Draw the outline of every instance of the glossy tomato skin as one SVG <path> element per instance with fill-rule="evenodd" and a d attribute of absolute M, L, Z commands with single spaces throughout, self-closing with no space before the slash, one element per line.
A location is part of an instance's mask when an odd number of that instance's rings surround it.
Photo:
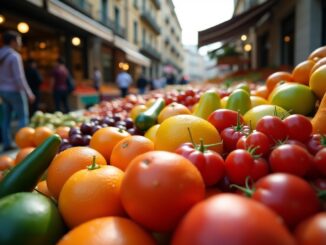
<path fill-rule="evenodd" d="M 238 116 L 238 112 L 232 111 L 234 110 L 224 109 L 218 109 L 216 110 L 210 114 L 207 120 L 212 124 L 213 124 L 218 131 L 221 132 L 226 128 L 234 126 L 238 125 L 237 124 Z M 244 123 L 243 117 L 240 115 L 239 116 L 239 123 L 242 124 Z"/>
<path fill-rule="evenodd" d="M 281 141 L 285 140 L 288 136 L 288 131 L 287 127 L 283 121 L 279 118 L 275 116 L 264 116 L 258 121 L 256 126 L 256 130 L 261 132 L 268 136 L 270 139 L 271 144 L 275 144 L 279 141 Z"/>
<path fill-rule="evenodd" d="M 326 148 L 323 148 L 315 155 L 313 163 L 314 167 L 324 176 L 326 177 Z"/>
<path fill-rule="evenodd" d="M 209 150 L 205 150 L 202 152 L 199 150 L 195 149 L 193 143 L 185 143 L 178 147 L 175 152 L 183 156 L 192 162 L 197 168 L 201 174 L 205 183 L 206 187 L 214 185 L 218 182 L 225 176 L 225 172 L 224 161 L 220 154 L 216 152 Z"/>
<path fill-rule="evenodd" d="M 258 155 L 267 155 L 267 154 L 270 150 L 271 145 L 268 136 L 267 137 L 264 133 L 257 131 L 255 131 L 248 135 L 245 142 L 246 148 L 254 148 L 256 149 L 254 153 Z"/>
<path fill-rule="evenodd" d="M 310 138 L 306 141 L 306 145 L 309 152 L 313 155 L 314 155 L 320 150 L 326 147 L 326 140 L 325 136 L 321 136 L 320 134 L 314 134 L 309 137 Z"/>
<path fill-rule="evenodd" d="M 257 181 L 255 185 L 255 190 L 252 196 L 253 199 L 262 203 L 273 210 L 280 215 L 288 226 L 292 229 L 298 224 L 305 219 L 308 218 L 316 213 L 320 210 L 320 203 L 315 191 L 308 182 L 301 178 L 294 175 L 279 173 L 275 173 L 264 177 Z"/>
<path fill-rule="evenodd" d="M 269 162 L 272 170 L 272 172 L 281 172 L 288 173 L 303 177 L 312 169 L 312 163 L 313 159 L 309 152 L 299 146 L 295 145 L 285 144 L 277 147 L 272 151 L 269 158 Z"/>
<path fill-rule="evenodd" d="M 226 158 L 225 163 L 226 174 L 231 183 L 240 185 L 244 185 L 247 177 L 251 177 L 253 180 L 257 180 L 262 177 L 269 173 L 269 168 L 267 162 L 263 158 L 259 158 L 255 159 L 248 151 L 242 149 L 238 149 L 231 152 Z"/>
<path fill-rule="evenodd" d="M 298 245 L 317 245 L 326 244 L 326 212 L 321 212 L 299 224 L 295 231 L 295 236 L 298 243 Z"/>
<path fill-rule="evenodd" d="M 172 245 L 215 245 L 219 244 L 236 245 L 295 245 L 294 239 L 282 223 L 277 215 L 265 206 L 257 202 L 235 194 L 218 194 L 203 201 L 194 206 L 186 215 L 178 226 L 172 238 Z"/>
<path fill-rule="evenodd" d="M 312 133 L 312 125 L 309 119 L 306 117 L 302 115 L 298 114 L 294 114 L 289 116 L 283 120 L 288 130 L 289 138 L 303 142 L 304 142 L 309 139 L 309 138 Z"/>

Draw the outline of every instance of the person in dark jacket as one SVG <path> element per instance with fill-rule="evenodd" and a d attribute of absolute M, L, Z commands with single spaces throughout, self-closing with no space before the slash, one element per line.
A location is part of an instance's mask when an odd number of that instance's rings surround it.
<path fill-rule="evenodd" d="M 32 114 L 39 109 L 40 95 L 40 86 L 42 82 L 42 79 L 39 72 L 37 68 L 37 64 L 35 60 L 31 59 L 29 61 L 28 59 L 27 65 L 25 71 L 25 75 L 28 83 L 31 89 L 35 96 L 35 101 L 32 103 L 31 108 L 31 114 Z"/>
<path fill-rule="evenodd" d="M 144 94 L 146 92 L 146 88 L 148 84 L 148 82 L 144 75 L 140 75 L 140 76 L 137 81 L 137 89 L 138 87 L 139 94 Z"/>

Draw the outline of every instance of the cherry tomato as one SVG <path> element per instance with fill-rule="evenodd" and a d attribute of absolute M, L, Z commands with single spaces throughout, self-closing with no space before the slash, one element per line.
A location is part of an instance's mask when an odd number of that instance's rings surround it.
<path fill-rule="evenodd" d="M 304 142 L 309 139 L 309 138 L 312 133 L 312 125 L 310 121 L 307 117 L 304 116 L 299 114 L 294 114 L 287 117 L 283 120 L 288 130 L 288 134 L 290 139 L 294 139 L 299 141 Z"/>
<path fill-rule="evenodd" d="M 261 132 L 268 136 L 269 137 L 272 144 L 274 144 L 278 142 L 278 141 L 282 141 L 286 139 L 288 136 L 288 131 L 287 127 L 283 121 L 279 118 L 275 116 L 264 116 L 258 121 L 256 126 L 256 130 Z"/>
<path fill-rule="evenodd" d="M 294 239 L 284 225 L 279 221 L 279 217 L 268 208 L 253 200 L 234 194 L 217 194 L 195 205 L 185 216 L 176 229 L 171 242 L 172 245 L 204 245 L 227 244 L 232 245 L 239 244 L 258 245 L 256 244 L 273 245 L 295 245 Z"/>
<path fill-rule="evenodd" d="M 221 133 L 221 137 L 223 141 L 223 146 L 224 152 L 231 152 L 231 151 L 236 149 L 237 148 L 236 146 L 238 141 L 241 137 L 246 135 L 248 134 L 250 130 L 248 126 L 240 126 L 229 127 L 224 129 Z"/>
<path fill-rule="evenodd" d="M 312 154 L 314 155 L 321 149 L 326 147 L 326 135 L 314 134 L 310 136 L 306 143 L 308 151 Z"/>
<path fill-rule="evenodd" d="M 255 189 L 252 198 L 262 203 L 273 210 L 281 216 L 289 227 L 293 228 L 302 221 L 318 212 L 320 208 L 320 203 L 315 191 L 308 182 L 301 178 L 294 175 L 281 173 L 274 173 L 276 174 L 271 174 L 262 178 L 255 183 Z"/>
<path fill-rule="evenodd" d="M 313 163 L 314 167 L 324 176 L 326 176 L 326 148 L 323 148 L 315 155 Z"/>
<path fill-rule="evenodd" d="M 299 146 L 295 145 L 284 144 L 277 147 L 272 151 L 270 155 L 269 160 L 270 165 L 273 172 L 281 172 L 293 174 L 301 177 L 306 175 L 311 168 L 312 164 L 312 156 L 303 148 Z"/>
<path fill-rule="evenodd" d="M 239 113 L 232 110 L 226 109 L 218 109 L 216 110 L 210 114 L 207 120 L 212 124 L 213 124 L 218 131 L 221 132 L 226 128 L 230 127 L 235 126 L 238 124 L 242 124 L 244 123 L 244 119 L 243 118 Z M 238 121 L 239 119 L 239 123 Z"/>
<path fill-rule="evenodd" d="M 192 143 L 185 143 L 176 149 L 176 153 L 182 155 L 193 163 L 198 169 L 202 176 L 206 186 L 210 186 L 215 184 L 223 178 L 225 174 L 224 160 L 218 153 L 210 150 L 207 150 L 203 144 L 199 146 L 195 145 Z"/>
<path fill-rule="evenodd" d="M 265 155 L 269 152 L 271 145 L 268 136 L 267 137 L 264 133 L 257 131 L 255 131 L 248 135 L 248 136 L 246 139 L 245 144 L 246 148 L 255 148 L 255 154 L 260 155 Z"/>
<path fill-rule="evenodd" d="M 253 180 L 257 180 L 262 177 L 269 173 L 269 169 L 267 161 L 264 159 L 259 157 L 257 158 L 253 157 L 248 151 L 242 149 L 238 149 L 231 152 L 226 158 L 225 163 L 226 174 L 231 183 L 240 185 L 244 185 L 247 177 L 251 177 Z"/>
<path fill-rule="evenodd" d="M 322 212 L 313 216 L 307 220 L 299 224 L 295 231 L 295 236 L 299 245 L 317 245 L 326 244 L 326 212 Z"/>
<path fill-rule="evenodd" d="M 247 149 L 246 144 L 246 142 L 247 136 L 245 135 L 240 138 L 239 139 L 236 145 L 236 149 Z"/>
<path fill-rule="evenodd" d="M 195 91 L 191 89 L 187 89 L 185 92 L 185 95 L 188 96 L 194 97 L 196 93 L 195 92 Z"/>

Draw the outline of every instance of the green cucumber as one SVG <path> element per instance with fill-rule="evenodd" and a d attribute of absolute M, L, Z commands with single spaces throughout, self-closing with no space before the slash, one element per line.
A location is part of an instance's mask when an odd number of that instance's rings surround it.
<path fill-rule="evenodd" d="M 157 119 L 159 114 L 161 111 L 165 106 L 165 100 L 162 98 L 158 98 L 148 109 L 138 115 L 135 120 L 135 124 L 138 129 L 144 132 L 145 131 L 157 123 Z"/>
<path fill-rule="evenodd" d="M 40 145 L 34 150 L 16 166 L 11 170 L 9 172 L 0 183 L 0 198 L 10 194 L 20 192 L 28 191 L 32 191 L 35 187 L 42 176 L 52 161 L 56 154 L 61 143 L 61 139 L 59 135 L 55 134 L 48 138 Z"/>

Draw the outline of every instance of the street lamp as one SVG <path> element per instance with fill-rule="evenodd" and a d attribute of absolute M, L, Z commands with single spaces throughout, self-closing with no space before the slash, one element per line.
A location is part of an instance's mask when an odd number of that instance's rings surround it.
<path fill-rule="evenodd" d="M 29 25 L 25 22 L 20 22 L 19 24 L 18 22 L 17 29 L 20 33 L 24 33 L 23 34 L 28 32 L 29 30 Z"/>
<path fill-rule="evenodd" d="M 247 36 L 243 34 L 242 36 L 241 34 L 241 39 L 242 41 L 246 41 L 247 40 Z"/>
<path fill-rule="evenodd" d="M 0 15 L 0 24 L 3 24 L 5 21 L 5 17 L 2 15 Z"/>
<path fill-rule="evenodd" d="M 73 37 L 71 41 L 74 46 L 79 46 L 81 43 L 81 41 L 79 37 Z"/>
<path fill-rule="evenodd" d="M 245 44 L 244 47 L 244 51 L 249 52 L 252 50 L 252 45 L 250 44 Z"/>

